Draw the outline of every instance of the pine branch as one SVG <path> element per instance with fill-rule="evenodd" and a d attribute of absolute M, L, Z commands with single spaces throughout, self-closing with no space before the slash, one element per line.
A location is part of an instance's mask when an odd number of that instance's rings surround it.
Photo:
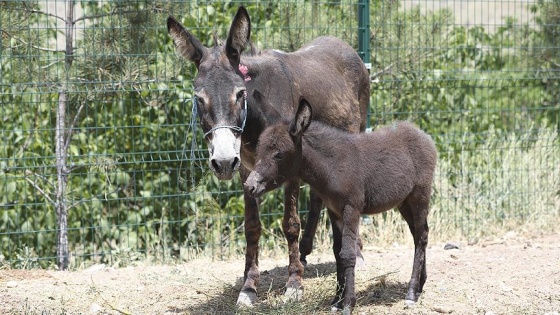
<path fill-rule="evenodd" d="M 64 18 L 57 15 L 39 10 L 33 9 L 25 9 L 20 11 L 37 14 L 44 15 L 58 19 L 63 22 L 66 22 Z"/>
<path fill-rule="evenodd" d="M 12 35 L 6 31 L 4 30 L 0 30 L 1 32 L 5 34 L 10 38 L 12 38 L 26 45 L 38 50 L 49 52 L 54 52 L 58 53 L 61 52 L 65 52 L 65 50 L 60 50 L 48 48 L 46 48 L 38 46 L 28 43 L 21 39 L 17 37 Z"/>
<path fill-rule="evenodd" d="M 133 14 L 138 13 L 146 10 L 135 10 L 121 11 L 117 11 L 117 8 L 115 8 L 109 13 L 98 14 L 92 15 L 88 15 L 80 17 L 76 19 L 71 23 L 75 24 L 81 21 L 90 19 L 94 19 L 112 16 L 117 15 Z M 164 10 L 155 8 L 152 8 L 151 11 L 153 12 L 160 13 L 164 12 Z"/>

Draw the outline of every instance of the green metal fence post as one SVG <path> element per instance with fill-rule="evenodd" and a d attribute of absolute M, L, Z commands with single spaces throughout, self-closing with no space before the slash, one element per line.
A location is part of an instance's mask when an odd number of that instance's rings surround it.
<path fill-rule="evenodd" d="M 370 55 L 370 44 L 369 40 L 370 36 L 370 30 L 369 7 L 369 0 L 359 0 L 358 3 L 358 53 L 362 59 L 369 72 L 371 68 Z M 370 121 L 370 106 L 368 105 L 367 117 L 368 117 L 366 124 L 366 130 L 371 130 Z"/>

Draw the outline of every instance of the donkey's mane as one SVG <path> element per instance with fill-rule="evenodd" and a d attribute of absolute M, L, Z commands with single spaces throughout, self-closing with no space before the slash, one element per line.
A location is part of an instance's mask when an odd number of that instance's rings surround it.
<path fill-rule="evenodd" d="M 330 148 L 339 146 L 342 144 L 348 143 L 355 140 L 358 135 L 350 133 L 348 131 L 335 127 L 326 124 L 320 121 L 312 121 L 309 127 L 303 136 L 304 140 L 309 143 L 315 148 L 320 150 L 324 149 L 326 150 L 330 150 Z"/>

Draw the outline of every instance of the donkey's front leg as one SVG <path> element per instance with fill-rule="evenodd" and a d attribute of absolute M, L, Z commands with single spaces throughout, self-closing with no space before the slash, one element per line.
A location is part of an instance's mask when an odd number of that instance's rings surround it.
<path fill-rule="evenodd" d="M 344 289 L 343 314 L 350 314 L 356 303 L 355 286 L 355 271 L 357 252 L 357 242 L 359 231 L 359 226 L 360 212 L 353 207 L 346 205 L 342 212 L 342 239 L 340 257 L 342 267 L 344 274 Z"/>
<path fill-rule="evenodd" d="M 246 248 L 244 278 L 244 284 L 238 297 L 237 304 L 250 306 L 257 301 L 256 291 L 260 275 L 258 268 L 258 263 L 259 241 L 262 229 L 259 216 L 258 199 L 249 196 L 247 192 L 244 192 L 245 212 L 245 224 L 244 228 L 247 246 Z M 240 174 L 243 182 L 245 182 L 249 172 L 243 167 L 240 168 Z"/>
<path fill-rule="evenodd" d="M 298 179 L 287 182 L 285 186 L 285 191 L 283 225 L 283 231 L 288 242 L 289 258 L 289 264 L 288 268 L 289 276 L 285 297 L 291 300 L 300 300 L 303 296 L 303 290 L 302 277 L 304 268 L 299 259 L 298 241 L 300 230 L 300 219 L 297 210 L 299 191 L 299 181 Z"/>

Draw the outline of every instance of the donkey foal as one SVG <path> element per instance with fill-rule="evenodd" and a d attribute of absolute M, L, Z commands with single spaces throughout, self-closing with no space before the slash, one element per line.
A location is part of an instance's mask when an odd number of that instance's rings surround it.
<path fill-rule="evenodd" d="M 407 222 L 414 239 L 415 251 L 412 274 L 405 302 L 412 305 L 417 301 L 426 280 L 426 262 L 425 255 L 428 238 L 427 218 L 433 178 L 437 157 L 436 147 L 429 136 L 409 122 L 399 122 L 381 128 L 370 134 L 352 134 L 315 121 L 311 122 L 312 110 L 307 101 L 301 100 L 295 117 L 291 122 L 283 121 L 268 127 L 260 136 L 257 148 L 257 163 L 244 185 L 247 192 L 256 197 L 260 196 L 271 183 L 279 184 L 295 178 L 300 178 L 318 192 L 328 208 L 333 231 L 334 243 L 333 247 L 337 268 L 337 290 L 332 305 L 349 313 L 356 304 L 354 273 L 356 261 L 356 242 L 358 237 L 360 215 L 381 213 L 396 207 Z"/>

